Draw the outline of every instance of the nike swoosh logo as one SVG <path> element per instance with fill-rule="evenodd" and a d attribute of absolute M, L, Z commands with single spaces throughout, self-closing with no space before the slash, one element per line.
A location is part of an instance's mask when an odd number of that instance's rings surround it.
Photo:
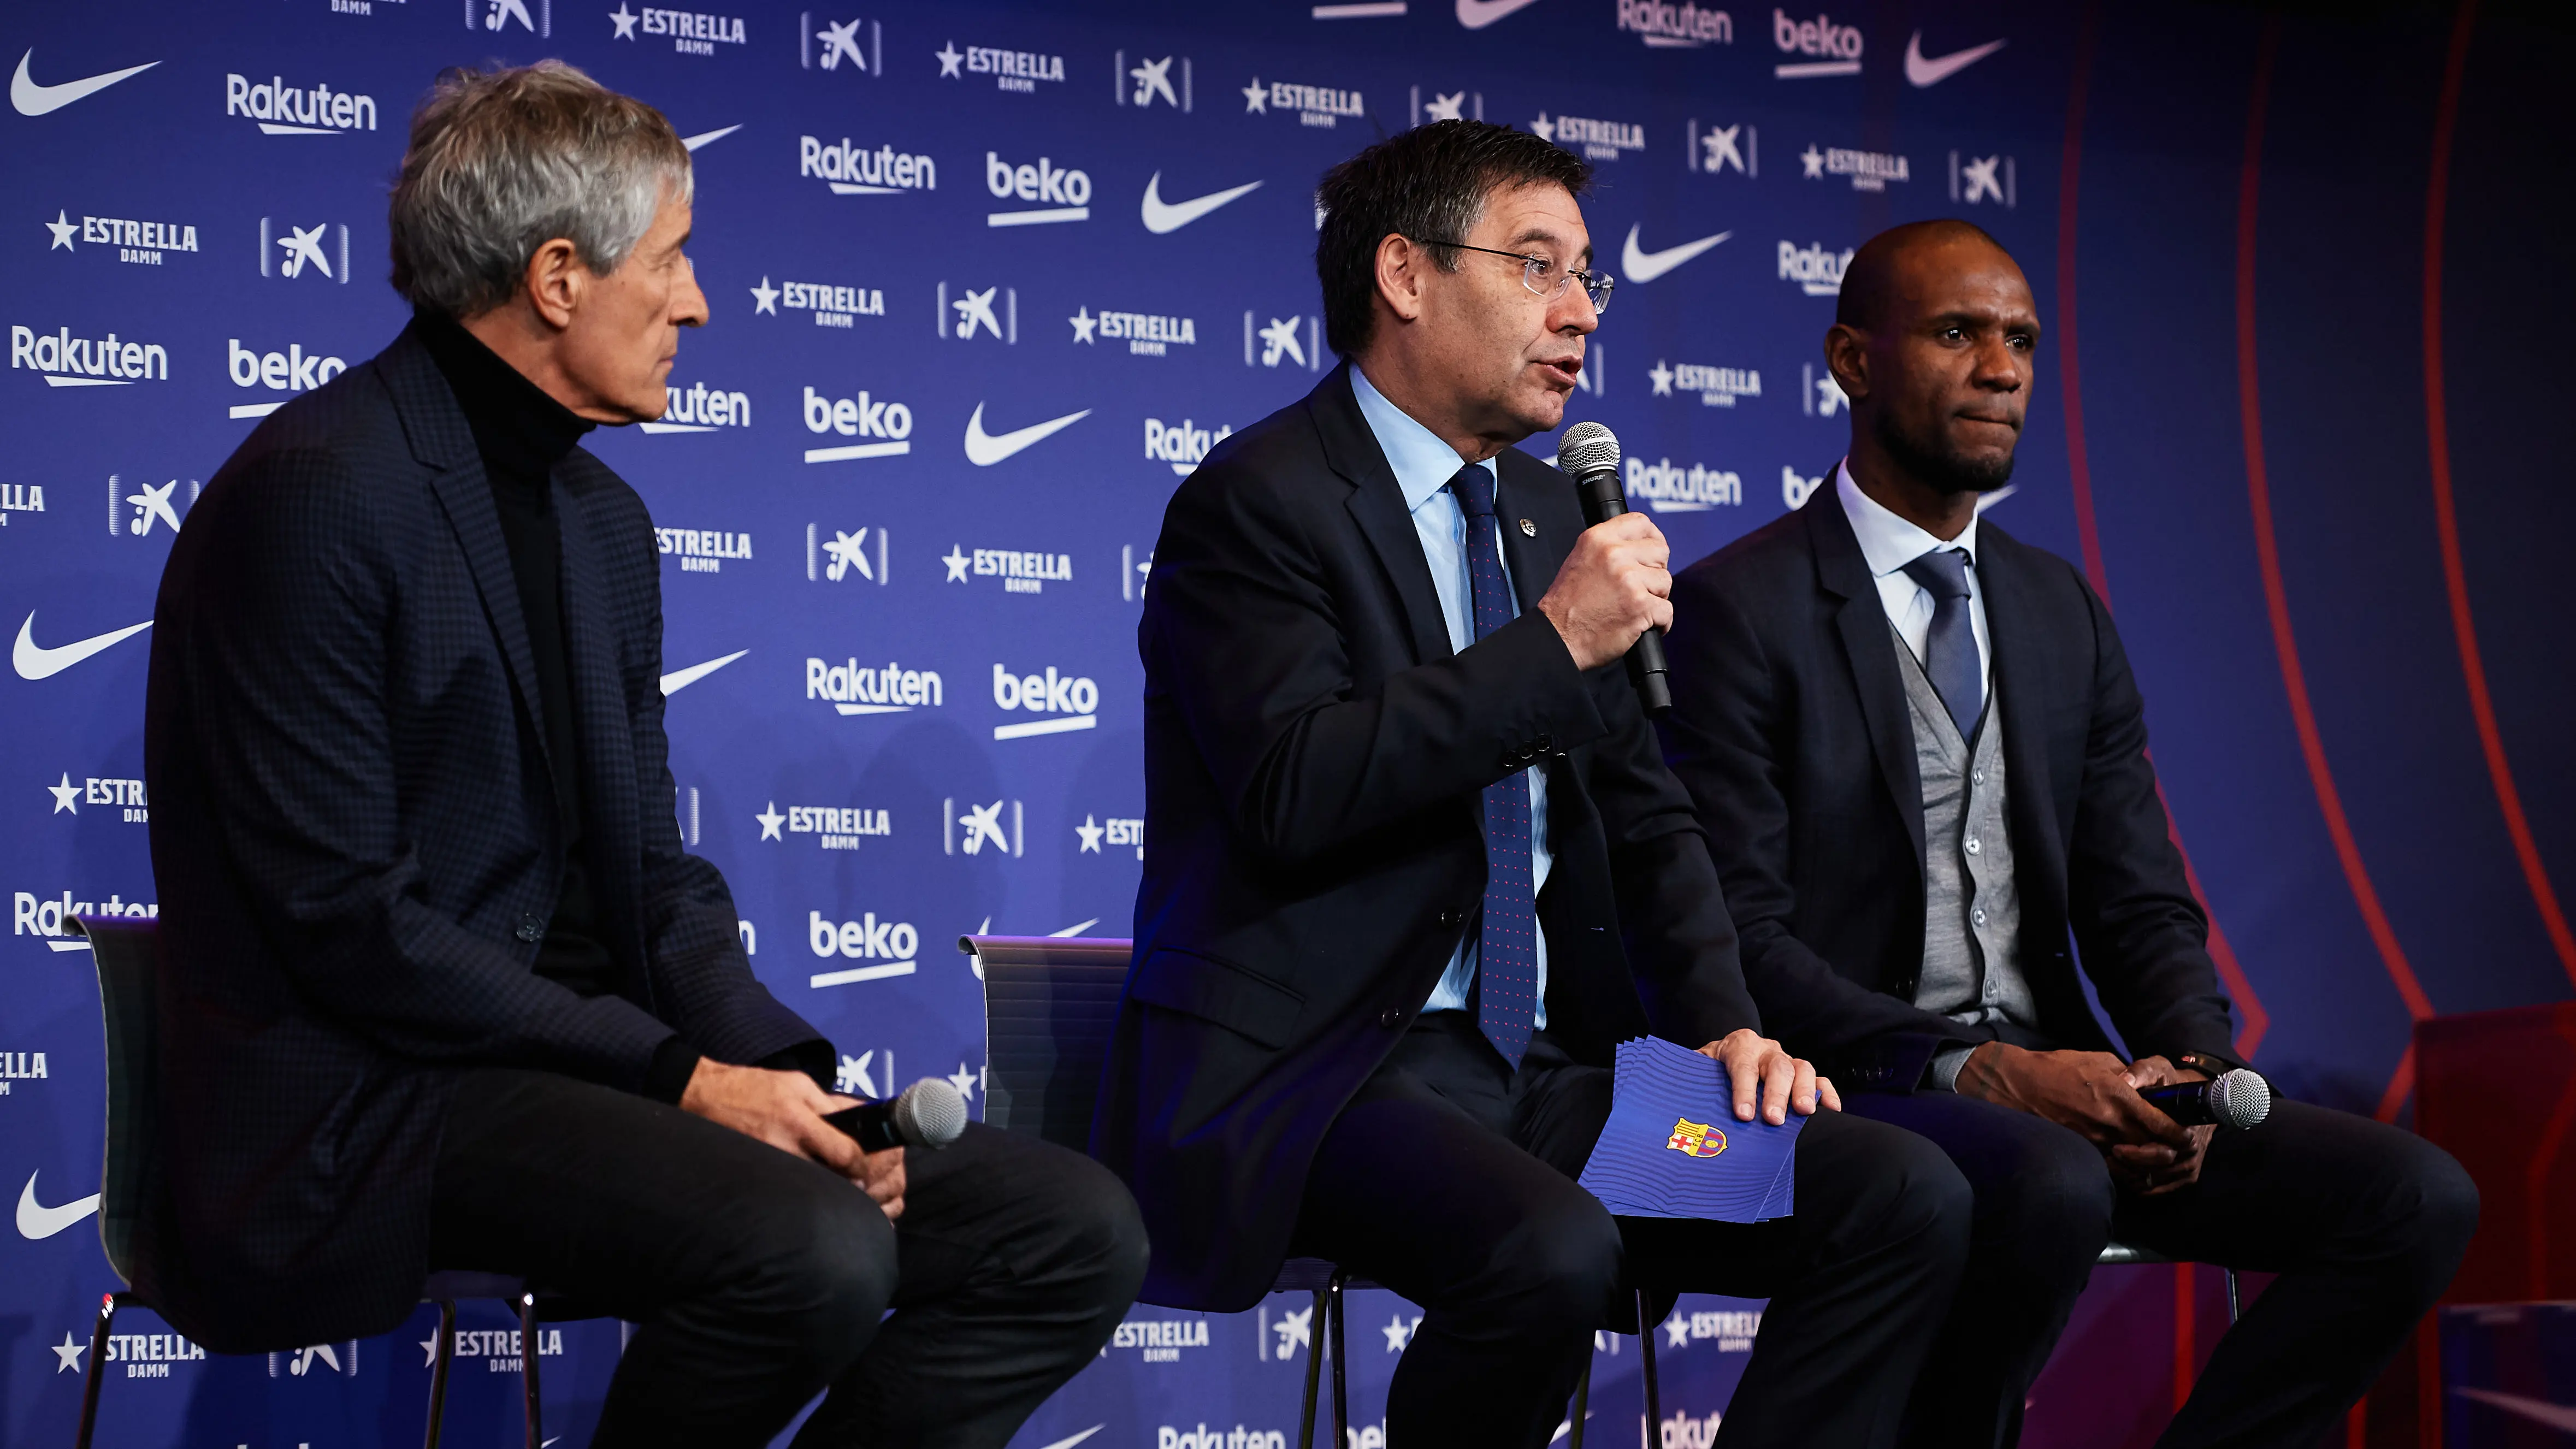
<path fill-rule="evenodd" d="M 33 611 L 24 622 L 15 642 L 12 662 L 19 676 L 30 681 L 42 680 L 71 667 L 151 626 L 151 620 L 65 645 L 50 648 L 40 647 L 32 639 Z"/>
<path fill-rule="evenodd" d="M 684 148 L 691 152 L 734 133 L 742 128 L 741 123 L 683 138 Z"/>
<path fill-rule="evenodd" d="M 1917 30 L 1911 37 L 1904 58 L 1904 69 L 1910 83 L 1917 88 L 1931 87 L 2003 48 L 2008 41 L 2001 39 L 1928 59 L 1920 51 L 1921 31 Z"/>
<path fill-rule="evenodd" d="M 1639 242 L 1640 227 L 1633 224 L 1622 250 L 1622 280 L 1642 284 L 1655 280 L 1731 237 L 1731 230 L 1675 246 L 1651 252 L 1641 249 Z"/>
<path fill-rule="evenodd" d="M 52 1207 L 42 1205 L 36 1195 L 37 1173 L 31 1173 L 16 1207 L 16 1227 L 23 1237 L 30 1240 L 41 1240 L 56 1235 L 85 1219 L 99 1207 L 100 1196 L 96 1194 Z"/>
<path fill-rule="evenodd" d="M 667 673 L 660 677 L 660 690 L 666 697 L 704 678 L 746 655 L 750 651 L 746 649 Z"/>
<path fill-rule="evenodd" d="M 22 58 L 12 80 L 10 93 L 13 106 L 20 114 L 31 117 L 45 115 L 158 65 L 158 61 L 52 85 L 40 85 L 31 78 L 29 67 L 32 57 L 32 48 Z"/>
<path fill-rule="evenodd" d="M 1166 203 L 1159 197 L 1159 170 L 1150 179 L 1141 203 L 1141 217 L 1146 228 L 1154 234 L 1167 234 L 1200 218 L 1257 188 L 1264 183 L 1257 181 L 1177 203 Z"/>
<path fill-rule="evenodd" d="M 964 450 L 969 461 L 977 466 L 993 466 L 1089 415 L 1089 408 L 998 435 L 987 435 L 982 425 L 984 405 L 979 403 L 970 418 L 964 438 Z"/>
<path fill-rule="evenodd" d="M 1105 1424 L 1101 1424 L 1041 1447 L 1041 1449 L 1070 1449 L 1090 1438 L 1105 1428 Z"/>
<path fill-rule="evenodd" d="M 2576 1433 L 2576 1406 L 2564 1406 L 2529 1397 L 2476 1388 L 2457 1388 L 2454 1393 L 2566 1432 Z"/>
<path fill-rule="evenodd" d="M 1459 23 L 1465 28 L 1472 30 L 1484 28 L 1532 4 L 1536 0 L 1456 0 L 1456 13 Z"/>

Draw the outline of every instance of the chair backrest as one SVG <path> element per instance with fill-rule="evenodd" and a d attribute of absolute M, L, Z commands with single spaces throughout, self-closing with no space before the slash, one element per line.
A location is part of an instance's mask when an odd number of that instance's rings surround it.
<path fill-rule="evenodd" d="M 988 1069 L 984 1121 L 1007 1130 L 1032 1134 L 1078 1151 L 1086 1150 L 1102 1070 L 1133 947 L 1126 939 L 964 936 L 959 949 L 974 959 L 984 987 Z"/>
<path fill-rule="evenodd" d="M 159 941 L 156 920 L 129 916 L 77 916 L 79 930 L 88 937 L 99 981 L 106 1051 L 106 1126 L 99 1229 L 105 1254 L 118 1275 L 130 1283 L 147 1207 L 157 1189 L 160 1164 L 157 1084 L 158 1066 L 157 980 Z"/>

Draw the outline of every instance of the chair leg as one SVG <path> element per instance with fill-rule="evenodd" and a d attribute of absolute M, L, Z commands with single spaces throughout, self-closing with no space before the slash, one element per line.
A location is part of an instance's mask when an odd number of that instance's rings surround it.
<path fill-rule="evenodd" d="M 93 1325 L 88 1362 L 84 1375 L 81 1407 L 77 1430 L 75 1449 L 90 1449 L 94 1428 L 100 1388 L 104 1377 L 102 1359 L 111 1321 L 119 1305 L 117 1293 L 102 1294 L 101 1304 Z"/>
<path fill-rule="evenodd" d="M 1313 1449 L 1323 1351 L 1325 1343 L 1323 1327 L 1329 1318 L 1326 1291 L 1319 1289 L 1314 1291 L 1309 1320 L 1309 1361 L 1305 1377 L 1299 1449 Z"/>
<path fill-rule="evenodd" d="M 521 1332 L 521 1350 L 525 1422 L 525 1449 L 542 1449 L 541 1397 L 539 1380 L 538 1325 L 533 1292 L 523 1288 L 517 1303 Z"/>
<path fill-rule="evenodd" d="M 1345 1366 L 1344 1322 L 1345 1316 L 1345 1274 L 1337 1268 L 1328 1282 L 1329 1314 L 1328 1334 L 1330 1344 L 1335 1433 L 1333 1449 L 1347 1449 L 1350 1437 Z"/>
<path fill-rule="evenodd" d="M 444 1402 L 454 1349 L 455 1333 L 454 1327 L 455 1309 L 452 1301 L 437 1301 L 438 1314 L 435 1344 L 432 1355 L 432 1377 L 429 1393 L 424 1449 L 438 1449 L 442 1429 Z"/>
<path fill-rule="evenodd" d="M 1585 1436 L 1585 1426 L 1588 1415 L 1588 1396 L 1592 1377 L 1593 1361 L 1591 1352 L 1587 1350 L 1583 1369 L 1578 1381 L 1569 1422 L 1568 1449 L 1582 1449 Z"/>
<path fill-rule="evenodd" d="M 1645 1441 L 1649 1449 L 1657 1449 L 1660 1439 L 1661 1414 L 1655 1343 L 1656 1327 L 1649 1317 L 1648 1291 L 1640 1287 L 1636 1295 L 1641 1351 L 1641 1370 L 1646 1416 Z"/>
<path fill-rule="evenodd" d="M 2237 1321 L 2240 1315 L 2239 1279 L 2237 1271 L 2231 1267 L 2223 1270 L 2228 1314 L 2231 1325 Z"/>

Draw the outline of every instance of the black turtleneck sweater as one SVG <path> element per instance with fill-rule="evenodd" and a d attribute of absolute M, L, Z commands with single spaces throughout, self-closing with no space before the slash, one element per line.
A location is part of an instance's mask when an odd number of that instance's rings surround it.
<path fill-rule="evenodd" d="M 466 415 L 486 475 L 507 549 L 537 684 L 538 699 L 530 701 L 549 761 L 541 761 L 529 740 L 530 763 L 550 776 L 563 849 L 563 875 L 557 905 L 533 965 L 536 972 L 588 997 L 616 993 L 621 971 L 603 939 L 585 856 L 580 747 L 572 697 L 561 586 L 561 523 L 552 501 L 551 471 L 594 426 L 552 398 L 453 319 L 426 310 L 415 313 L 417 329 Z M 646 1095 L 676 1103 L 699 1056 L 675 1035 L 658 1050 L 647 1074 Z"/>

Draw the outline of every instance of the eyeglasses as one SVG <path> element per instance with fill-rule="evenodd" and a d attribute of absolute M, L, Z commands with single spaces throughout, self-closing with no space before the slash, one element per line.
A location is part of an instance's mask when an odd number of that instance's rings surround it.
<path fill-rule="evenodd" d="M 1605 312 L 1616 280 L 1611 275 L 1600 271 L 1560 267 L 1549 258 L 1473 246 L 1463 243 L 1415 238 L 1421 245 L 1442 246 L 1510 258 L 1524 263 L 1523 284 L 1528 290 L 1551 303 L 1561 298 L 1579 281 L 1595 314 Z"/>

